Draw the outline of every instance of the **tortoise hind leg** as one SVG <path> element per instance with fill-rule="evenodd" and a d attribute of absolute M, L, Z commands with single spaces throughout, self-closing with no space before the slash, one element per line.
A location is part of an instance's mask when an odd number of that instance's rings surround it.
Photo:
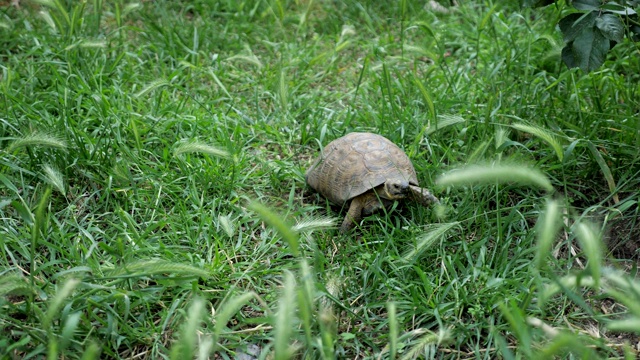
<path fill-rule="evenodd" d="M 438 204 L 440 200 L 433 195 L 427 189 L 416 186 L 410 185 L 411 198 L 423 206 L 427 206 L 433 204 Z"/>

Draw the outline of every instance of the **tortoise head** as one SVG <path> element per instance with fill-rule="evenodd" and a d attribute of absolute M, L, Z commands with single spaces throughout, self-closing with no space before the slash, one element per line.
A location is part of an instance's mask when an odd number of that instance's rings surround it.
<path fill-rule="evenodd" d="M 409 194 L 410 190 L 409 183 L 405 180 L 399 179 L 393 179 L 387 180 L 384 184 L 382 194 L 378 194 L 382 197 L 391 200 L 396 200 L 405 198 Z"/>

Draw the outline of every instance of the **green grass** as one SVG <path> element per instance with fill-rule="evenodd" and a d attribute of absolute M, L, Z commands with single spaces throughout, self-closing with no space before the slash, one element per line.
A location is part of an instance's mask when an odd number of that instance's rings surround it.
<path fill-rule="evenodd" d="M 19 9 L 0 1 L 0 358 L 235 358 L 244 353 L 259 358 L 449 358 L 635 358 L 640 315 L 637 270 L 639 226 L 640 147 L 638 48 L 632 44 L 618 44 L 603 69 L 587 75 L 560 65 L 561 38 L 553 26 L 559 17 L 552 9 L 529 11 L 499 1 L 462 1 L 447 15 L 423 10 L 424 1 L 376 2 L 295 0 L 106 2 L 54 1 L 22 2 Z M 406 203 L 366 219 L 353 231 L 340 236 L 336 228 L 344 214 L 308 189 L 302 175 L 322 146 L 353 130 L 383 134 L 405 150 L 414 163 L 420 182 L 433 190 L 443 204 L 429 209 Z"/>

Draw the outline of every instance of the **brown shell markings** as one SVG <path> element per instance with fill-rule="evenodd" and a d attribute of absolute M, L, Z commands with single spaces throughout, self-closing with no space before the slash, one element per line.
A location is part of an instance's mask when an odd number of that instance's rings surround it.
<path fill-rule="evenodd" d="M 403 179 L 413 185 L 418 186 L 417 176 L 410 160 L 401 149 L 385 137 L 371 133 L 361 133 L 355 132 L 334 140 L 326 146 L 321 154 L 307 172 L 305 176 L 308 184 L 332 202 L 338 205 L 342 205 L 351 199 L 368 191 L 392 179 Z"/>

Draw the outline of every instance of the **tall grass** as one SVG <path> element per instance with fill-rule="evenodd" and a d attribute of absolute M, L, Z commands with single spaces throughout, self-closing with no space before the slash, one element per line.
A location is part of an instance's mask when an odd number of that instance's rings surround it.
<path fill-rule="evenodd" d="M 422 1 L 381 2 L 271 1 L 108 2 L 24 1 L 18 7 L 0 3 L 0 358 L 377 358 L 635 358 L 640 315 L 635 261 L 638 255 L 639 112 L 636 46 L 619 44 L 602 70 L 586 74 L 560 66 L 561 36 L 553 29 L 559 15 L 551 8 L 533 12 L 500 1 L 460 1 L 447 12 L 431 12 Z M 340 236 L 335 226 L 345 213 L 306 188 L 303 172 L 326 143 L 350 131 L 370 131 L 384 135 L 404 149 L 414 163 L 420 183 L 434 191 L 442 204 L 429 209 L 405 202 L 367 218 L 350 233 Z"/>

